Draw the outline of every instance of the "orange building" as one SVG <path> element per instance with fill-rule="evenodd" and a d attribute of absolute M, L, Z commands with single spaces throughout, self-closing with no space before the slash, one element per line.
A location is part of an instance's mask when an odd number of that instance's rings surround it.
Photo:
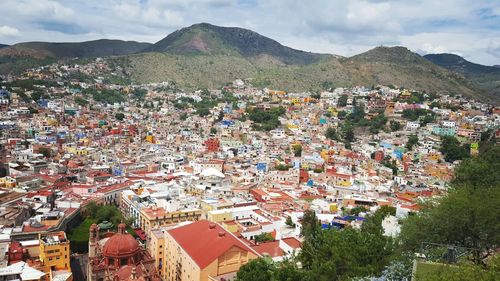
<path fill-rule="evenodd" d="M 210 138 L 205 141 L 206 152 L 215 152 L 219 151 L 220 146 L 220 142 L 219 139 L 215 138 Z"/>
<path fill-rule="evenodd" d="M 224 280 L 234 280 L 236 274 L 240 267 L 249 261 L 260 256 L 257 252 L 252 249 L 231 233 L 227 231 L 220 225 L 204 220 L 182 226 L 172 229 L 165 232 L 165 249 L 166 273 L 165 280 L 170 281 L 192 280 L 193 281 Z"/>

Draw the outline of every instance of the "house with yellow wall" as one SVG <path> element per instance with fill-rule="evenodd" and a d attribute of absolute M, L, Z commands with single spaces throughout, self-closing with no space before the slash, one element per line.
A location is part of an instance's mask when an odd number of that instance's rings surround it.
<path fill-rule="evenodd" d="M 260 257 L 260 255 L 231 233 L 218 224 L 203 220 L 165 231 L 165 251 L 166 271 L 165 280 L 169 281 L 184 280 L 200 281 L 219 280 L 223 278 L 227 280 L 233 280 L 241 266 L 247 263 L 251 260 Z"/>
<path fill-rule="evenodd" d="M 52 276 L 52 271 L 56 271 L 63 270 L 71 272 L 70 263 L 70 241 L 66 237 L 66 232 L 60 231 L 58 232 L 49 233 L 39 235 L 39 244 L 40 250 L 39 257 L 41 262 L 43 266 L 44 271 L 48 276 Z"/>
<path fill-rule="evenodd" d="M 1 178 L 0 179 L 0 187 L 11 188 L 13 188 L 17 186 L 17 182 L 15 178 L 9 177 L 3 177 Z"/>
<path fill-rule="evenodd" d="M 232 210 L 230 209 L 224 209 L 220 210 L 215 210 L 207 212 L 207 219 L 212 222 L 220 223 L 225 221 L 229 221 L 233 219 L 232 214 Z"/>
<path fill-rule="evenodd" d="M 160 229 L 150 230 L 150 234 L 148 242 L 147 249 L 155 261 L 155 266 L 163 277 L 164 279 L 166 271 L 164 264 L 164 256 L 165 246 L 164 231 Z"/>

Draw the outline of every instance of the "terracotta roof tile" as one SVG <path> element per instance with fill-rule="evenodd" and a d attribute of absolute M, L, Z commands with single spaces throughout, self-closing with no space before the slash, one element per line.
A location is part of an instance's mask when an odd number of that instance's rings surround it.
<path fill-rule="evenodd" d="M 167 231 L 196 263 L 201 269 L 203 269 L 210 264 L 210 263 L 233 247 L 237 247 L 253 253 L 258 256 L 261 256 L 245 244 L 240 240 L 217 224 L 204 220 L 202 220 Z"/>

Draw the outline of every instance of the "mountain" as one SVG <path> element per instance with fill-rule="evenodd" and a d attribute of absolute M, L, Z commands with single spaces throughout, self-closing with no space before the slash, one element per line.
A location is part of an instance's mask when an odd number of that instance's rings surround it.
<path fill-rule="evenodd" d="M 493 67 L 500 68 L 500 65 L 493 65 Z"/>
<path fill-rule="evenodd" d="M 46 64 L 62 58 L 108 56 L 113 65 L 122 67 L 123 74 L 133 82 L 144 83 L 166 81 L 175 81 L 177 85 L 185 89 L 218 88 L 238 78 L 246 79 L 256 86 L 291 91 L 319 91 L 331 87 L 370 86 L 379 84 L 410 88 L 423 91 L 466 95 L 487 101 L 500 102 L 500 84 L 495 72 L 489 72 L 490 68 L 462 62 L 460 67 L 449 58 L 438 60 L 434 63 L 427 57 L 425 58 L 403 47 L 378 47 L 363 53 L 350 57 L 313 53 L 292 49 L 250 30 L 232 27 L 221 27 L 201 22 L 174 32 L 154 44 L 108 40 L 101 40 L 78 43 L 46 43 L 34 42 L 17 44 L 0 50 L 0 73 L 11 72 L 15 69 L 22 70 L 34 65 Z M 447 65 L 442 61 L 450 61 Z"/>
<path fill-rule="evenodd" d="M 453 54 L 442 53 L 444 54 L 430 54 L 424 55 L 424 59 L 425 58 L 434 63 L 443 67 L 451 70 L 465 75 L 472 74 L 482 74 L 500 72 L 499 68 L 492 66 L 487 66 L 474 63 L 470 62 L 466 60 L 463 57 Z"/>
<path fill-rule="evenodd" d="M 202 54 L 211 55 L 232 55 L 236 56 L 240 55 L 246 58 L 257 58 L 261 56 L 269 56 L 285 64 L 298 64 L 303 65 L 319 61 L 328 55 L 312 53 L 293 49 L 282 45 L 276 41 L 249 30 L 235 27 L 225 27 L 217 26 L 206 23 L 200 23 L 179 30 L 172 33 L 163 39 L 144 50 L 147 52 L 165 52 L 173 54 L 182 55 Z"/>
<path fill-rule="evenodd" d="M 237 78 L 249 78 L 254 85 L 291 91 L 323 90 L 323 85 L 333 85 L 341 87 L 346 87 L 360 85 L 394 85 L 435 92 L 458 93 L 473 96 L 477 95 L 462 75 L 450 71 L 436 65 L 403 47 L 378 47 L 364 53 L 348 58 L 330 55 L 308 64 L 284 64 L 278 59 L 269 54 L 256 60 L 254 56 L 246 57 L 237 53 L 214 53 L 182 54 L 183 47 L 174 52 L 167 48 L 167 52 L 142 53 L 123 57 L 117 57 L 125 67 L 126 71 L 135 82 L 156 82 L 166 80 L 173 80 L 179 85 L 186 88 L 209 87 L 219 87 Z M 174 40 L 169 42 L 168 46 L 183 46 Z"/>
<path fill-rule="evenodd" d="M 3 48 L 7 47 L 10 45 L 0 44 L 0 49 Z"/>
<path fill-rule="evenodd" d="M 366 52 L 349 58 L 340 59 L 349 72 L 349 76 L 357 83 L 364 85 L 380 84 L 385 85 L 394 85 L 435 92 L 444 92 L 452 94 L 459 93 L 469 95 L 474 95 L 474 91 L 469 86 L 464 77 L 436 65 L 404 47 L 377 47 Z"/>
<path fill-rule="evenodd" d="M 450 70 L 464 75 L 473 85 L 477 89 L 484 93 L 488 93 L 491 98 L 492 95 L 494 99 L 500 99 L 500 68 L 493 66 L 486 66 L 470 62 L 457 55 L 444 53 L 446 54 L 428 54 L 423 57 L 435 64 L 439 65 Z"/>
<path fill-rule="evenodd" d="M 30 42 L 20 43 L 2 48 L 0 48 L 0 73 L 19 73 L 28 68 L 49 64 L 61 59 L 103 57 L 107 56 L 124 55 L 130 54 L 138 52 L 151 45 L 150 43 L 143 43 L 132 41 L 112 40 L 102 39 L 92 41 L 69 43 Z"/>
<path fill-rule="evenodd" d="M 97 57 L 132 54 L 140 51 L 151 45 L 150 43 L 143 43 L 132 41 L 112 40 L 102 39 L 92 41 L 68 43 L 31 42 L 22 43 L 16 44 L 0 50 L 0 56 L 23 56 L 46 57 L 56 58 L 57 59 L 81 57 L 79 58 Z"/>

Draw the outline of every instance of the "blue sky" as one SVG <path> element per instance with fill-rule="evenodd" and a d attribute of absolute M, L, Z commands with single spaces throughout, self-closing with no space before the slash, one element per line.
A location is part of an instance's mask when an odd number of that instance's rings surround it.
<path fill-rule="evenodd" d="M 26 41 L 80 41 L 107 38 L 155 42 L 177 29 L 201 22 L 207 22 L 218 25 L 248 28 L 274 39 L 285 45 L 302 50 L 350 56 L 380 45 L 401 45 L 421 54 L 447 52 L 459 54 L 472 61 L 489 65 L 500 64 L 500 0 L 327 0 L 99 0 L 1 0 L 0 43 L 11 44 Z"/>

